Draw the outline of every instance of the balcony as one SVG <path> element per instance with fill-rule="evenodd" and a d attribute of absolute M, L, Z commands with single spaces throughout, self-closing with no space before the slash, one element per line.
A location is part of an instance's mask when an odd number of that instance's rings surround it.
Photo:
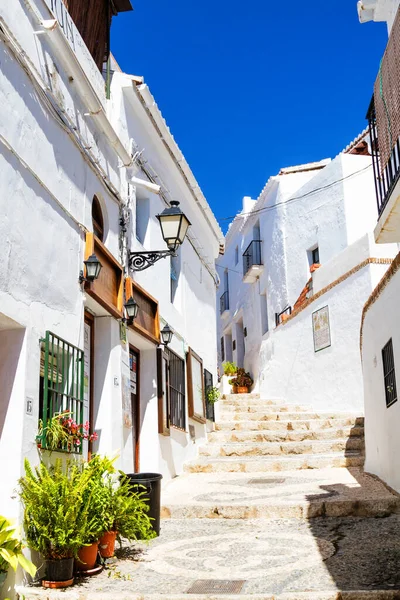
<path fill-rule="evenodd" d="M 393 242 L 400 242 L 400 105 L 398 99 L 400 95 L 400 63 L 397 56 L 397 49 L 400 43 L 400 10 L 397 14 L 374 88 L 374 93 L 367 116 L 371 141 L 373 167 L 379 218 L 375 231 L 375 240 L 380 243 Z"/>
<path fill-rule="evenodd" d="M 229 292 L 225 291 L 220 298 L 220 314 L 223 318 L 224 317 L 229 314 Z"/>
<path fill-rule="evenodd" d="M 253 240 L 249 245 L 245 251 L 243 255 L 243 283 L 254 283 L 258 278 L 261 274 L 263 269 L 261 253 L 261 240 Z"/>

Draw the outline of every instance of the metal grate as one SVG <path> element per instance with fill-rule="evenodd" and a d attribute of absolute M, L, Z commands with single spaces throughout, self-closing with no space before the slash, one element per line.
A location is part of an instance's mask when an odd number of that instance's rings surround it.
<path fill-rule="evenodd" d="M 213 376 L 206 368 L 204 371 L 204 385 L 206 401 L 206 418 L 214 422 L 215 420 L 215 415 L 214 404 L 208 400 L 208 396 L 207 392 L 213 388 Z"/>
<path fill-rule="evenodd" d="M 229 292 L 227 289 L 222 295 L 220 299 L 220 314 L 222 314 L 226 311 L 229 310 Z"/>
<path fill-rule="evenodd" d="M 262 265 L 261 248 L 261 240 L 253 240 L 249 245 L 243 254 L 243 277 L 247 273 L 252 266 L 257 265 Z"/>
<path fill-rule="evenodd" d="M 242 590 L 243 587 L 246 582 L 245 580 L 196 580 L 187 591 L 188 594 L 239 594 Z"/>
<path fill-rule="evenodd" d="M 47 331 L 45 338 L 40 341 L 42 345 L 40 370 L 41 382 L 40 405 L 40 417 L 42 421 L 42 434 L 41 445 L 44 450 L 47 446 L 46 428 L 50 420 L 64 411 L 68 411 L 68 416 L 74 420 L 79 427 L 83 425 L 84 375 L 84 355 L 83 351 L 64 340 Z M 82 445 L 68 449 L 66 445 L 57 449 L 63 451 L 71 451 L 82 454 Z"/>
<path fill-rule="evenodd" d="M 382 355 L 384 378 L 386 404 L 387 408 L 397 401 L 397 393 L 396 384 L 395 369 L 393 347 L 392 340 L 391 338 L 382 350 Z"/>
<path fill-rule="evenodd" d="M 258 485 L 272 485 L 283 484 L 285 481 L 285 479 L 279 478 L 260 478 L 256 479 L 250 479 L 247 484 Z"/>
<path fill-rule="evenodd" d="M 168 357 L 168 380 L 170 404 L 170 424 L 182 430 L 186 430 L 186 412 L 185 389 L 185 361 L 168 348 L 165 351 Z"/>

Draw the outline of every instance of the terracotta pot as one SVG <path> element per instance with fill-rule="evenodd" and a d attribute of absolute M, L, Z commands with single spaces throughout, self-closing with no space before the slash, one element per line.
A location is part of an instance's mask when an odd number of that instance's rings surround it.
<path fill-rule="evenodd" d="M 101 537 L 99 541 L 99 549 L 100 553 L 103 558 L 111 558 L 114 554 L 115 544 L 117 532 L 113 531 L 105 532 Z"/>
<path fill-rule="evenodd" d="M 236 390 L 237 390 L 236 392 L 237 394 L 248 393 L 248 387 L 244 387 L 236 386 Z"/>
<path fill-rule="evenodd" d="M 96 563 L 97 559 L 98 549 L 99 543 L 95 542 L 89 546 L 85 546 L 80 549 L 78 553 L 78 557 L 75 561 L 75 570 L 80 571 L 85 571 L 93 569 Z"/>

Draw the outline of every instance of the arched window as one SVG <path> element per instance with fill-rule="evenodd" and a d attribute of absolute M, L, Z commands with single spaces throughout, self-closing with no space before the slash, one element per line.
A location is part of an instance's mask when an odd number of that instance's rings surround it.
<path fill-rule="evenodd" d="M 92 217 L 93 231 L 96 237 L 98 237 L 103 243 L 104 239 L 104 222 L 100 203 L 97 197 L 94 195 L 92 203 Z"/>

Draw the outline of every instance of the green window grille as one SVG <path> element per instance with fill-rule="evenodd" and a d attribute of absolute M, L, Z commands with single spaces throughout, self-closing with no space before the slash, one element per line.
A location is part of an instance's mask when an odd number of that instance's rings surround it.
<path fill-rule="evenodd" d="M 68 410 L 71 418 L 79 425 L 83 425 L 84 395 L 84 352 L 66 341 L 47 331 L 45 338 L 41 340 L 41 358 L 40 371 L 42 388 L 40 414 L 43 424 L 44 433 L 48 422 L 56 415 Z M 41 442 L 42 448 L 46 448 L 46 436 L 43 432 Z M 82 453 L 82 446 L 72 448 L 72 452 Z M 59 451 L 67 451 L 68 447 L 60 447 Z"/>

